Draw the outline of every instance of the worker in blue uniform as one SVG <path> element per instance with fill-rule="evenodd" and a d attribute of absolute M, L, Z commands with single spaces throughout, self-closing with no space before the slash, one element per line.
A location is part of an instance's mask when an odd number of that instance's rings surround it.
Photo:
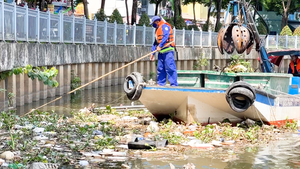
<path fill-rule="evenodd" d="M 157 30 L 155 32 L 156 38 L 153 44 L 152 48 L 152 52 L 156 50 L 160 53 L 158 53 L 157 72 L 157 84 L 160 86 L 165 86 L 167 77 L 168 77 L 168 82 L 169 80 L 171 86 L 178 86 L 177 77 L 177 71 L 174 56 L 174 49 L 175 45 L 172 27 L 171 26 L 170 24 L 166 22 L 158 16 L 154 16 L 151 21 L 150 25 L 152 25 Z M 154 54 L 153 53 L 150 57 L 150 61 L 154 61 Z M 164 46 L 169 43 L 172 42 L 169 46 Z"/>

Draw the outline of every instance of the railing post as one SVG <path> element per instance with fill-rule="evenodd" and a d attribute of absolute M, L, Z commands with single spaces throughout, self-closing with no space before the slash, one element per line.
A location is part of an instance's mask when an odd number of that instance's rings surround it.
<path fill-rule="evenodd" d="M 47 32 L 48 42 L 51 43 L 51 35 L 50 37 L 51 29 L 51 14 L 49 10 L 50 9 L 47 10 L 48 18 L 47 27 L 48 31 Z"/>
<path fill-rule="evenodd" d="M 72 34 L 72 44 L 75 44 L 75 17 L 73 12 L 72 17 L 72 28 L 71 26 L 72 30 L 71 29 L 72 33 L 71 31 Z"/>
<path fill-rule="evenodd" d="M 202 40 L 203 36 L 203 32 L 204 31 L 200 30 L 200 47 L 203 48 L 203 38 Z"/>
<path fill-rule="evenodd" d="M 182 40 L 183 44 L 183 48 L 185 48 L 185 29 L 183 27 L 183 37 L 182 35 L 183 39 Z"/>
<path fill-rule="evenodd" d="M 123 38 L 123 43 L 125 47 L 126 45 L 126 35 L 127 25 L 128 24 L 124 23 L 124 27 Z"/>
<path fill-rule="evenodd" d="M 60 31 L 59 29 L 60 35 L 60 43 L 63 43 L 63 38 L 64 40 L 63 33 L 63 26 L 64 28 L 63 23 L 63 15 L 62 11 L 59 12 L 60 20 Z"/>
<path fill-rule="evenodd" d="M 25 26 L 24 24 L 25 28 L 24 27 L 25 31 L 24 31 L 26 35 L 25 34 L 26 42 L 29 42 L 29 37 L 28 39 L 29 35 L 29 31 L 28 26 L 29 19 L 27 18 L 29 18 L 28 13 L 28 6 L 26 2 L 24 7 L 25 9 L 25 17 L 24 15 L 25 19 Z"/>
<path fill-rule="evenodd" d="M 36 39 L 39 44 L 40 41 L 40 35 L 39 37 L 40 33 L 39 35 L 40 31 L 40 15 L 39 8 L 38 5 L 35 11 L 37 12 L 36 30 Z"/>
<path fill-rule="evenodd" d="M 145 48 L 146 44 L 146 27 L 144 23 L 143 25 L 143 45 Z"/>
<path fill-rule="evenodd" d="M 298 36 L 296 34 L 295 39 L 295 48 L 297 48 L 297 42 Z"/>
<path fill-rule="evenodd" d="M 276 35 L 276 49 L 278 49 L 278 45 L 279 39 L 278 32 Z"/>
<path fill-rule="evenodd" d="M 105 18 L 104 25 L 104 44 L 107 45 L 107 21 Z"/>
<path fill-rule="evenodd" d="M 133 36 L 134 34 L 133 39 L 134 48 L 136 45 L 136 23 L 134 23 L 133 27 L 134 29 L 133 34 L 134 32 Z"/>
<path fill-rule="evenodd" d="M 94 44 L 97 45 L 97 25 L 98 21 L 97 23 L 97 19 L 98 18 L 94 17 Z"/>
<path fill-rule="evenodd" d="M 194 29 L 193 27 L 191 31 L 192 33 L 192 48 L 194 48 Z"/>
<path fill-rule="evenodd" d="M 86 18 L 84 15 L 83 20 L 84 18 L 83 29 L 83 41 L 86 46 Z"/>
<path fill-rule="evenodd" d="M 175 44 L 176 46 L 176 27 L 174 27 L 173 30 L 173 35 Z"/>
<path fill-rule="evenodd" d="M 115 19 L 114 24 L 114 37 L 113 35 L 114 39 L 114 44 L 116 47 L 117 41 L 117 23 Z"/>
<path fill-rule="evenodd" d="M 286 40 L 285 47 L 288 48 L 288 35 L 284 36 L 286 37 Z"/>
<path fill-rule="evenodd" d="M 209 30 L 209 34 L 208 43 L 208 47 L 211 47 L 212 45 L 212 34 L 211 30 Z"/>
<path fill-rule="evenodd" d="M 0 0 L 2 5 L 1 6 L 1 14 L 0 18 L 1 16 L 1 21 L 2 35 L 2 40 L 5 41 L 5 37 L 4 34 L 5 36 L 4 31 L 4 0 Z"/>
<path fill-rule="evenodd" d="M 16 43 L 17 39 L 17 24 L 16 19 L 17 21 L 17 15 L 16 10 L 17 12 L 16 6 L 16 2 L 13 2 L 14 8 L 13 15 L 13 19 L 14 33 L 14 40 Z"/>
<path fill-rule="evenodd" d="M 153 38 L 152 42 L 154 42 L 156 37 L 155 32 L 156 29 L 154 27 L 152 30 L 152 40 Z M 174 36 L 175 38 L 175 35 Z"/>
<path fill-rule="evenodd" d="M 267 36 L 266 41 L 266 49 L 269 49 L 269 36 Z"/>

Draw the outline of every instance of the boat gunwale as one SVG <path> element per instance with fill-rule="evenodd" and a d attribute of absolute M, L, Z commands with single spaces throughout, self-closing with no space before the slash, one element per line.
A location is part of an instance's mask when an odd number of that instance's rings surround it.
<path fill-rule="evenodd" d="M 232 77 L 243 76 L 258 76 L 262 77 L 262 76 L 279 77 L 283 77 L 290 78 L 294 76 L 292 74 L 282 73 L 270 73 L 252 72 L 248 72 L 230 73 L 222 72 L 210 71 L 192 70 L 178 70 L 177 73 L 180 74 L 197 74 L 202 75 L 200 74 L 207 75 L 211 75 L 228 76 Z"/>

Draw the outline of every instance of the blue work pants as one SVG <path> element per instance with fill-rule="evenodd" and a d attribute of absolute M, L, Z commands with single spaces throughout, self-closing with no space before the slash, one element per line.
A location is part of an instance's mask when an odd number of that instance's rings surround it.
<path fill-rule="evenodd" d="M 168 81 L 169 81 L 171 86 L 178 86 L 177 79 L 177 71 L 174 56 L 174 51 L 168 51 L 170 52 L 160 53 L 158 54 L 157 73 L 157 84 L 161 86 L 165 86 L 166 82 L 166 78 L 168 75 Z"/>

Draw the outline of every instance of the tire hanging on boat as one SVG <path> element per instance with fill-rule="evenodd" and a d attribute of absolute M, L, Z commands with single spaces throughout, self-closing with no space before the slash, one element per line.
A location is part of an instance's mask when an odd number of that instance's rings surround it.
<path fill-rule="evenodd" d="M 125 78 L 124 85 L 123 84 L 124 91 L 126 94 L 128 98 L 128 99 L 133 100 L 138 100 L 140 97 L 141 96 L 144 83 L 142 75 L 138 72 L 133 72 Z"/>
<path fill-rule="evenodd" d="M 256 96 L 255 89 L 249 84 L 245 82 L 241 81 L 237 81 L 230 86 L 229 87 L 226 91 L 226 99 L 231 109 L 238 113 L 246 111 L 254 102 L 256 98 Z"/>

